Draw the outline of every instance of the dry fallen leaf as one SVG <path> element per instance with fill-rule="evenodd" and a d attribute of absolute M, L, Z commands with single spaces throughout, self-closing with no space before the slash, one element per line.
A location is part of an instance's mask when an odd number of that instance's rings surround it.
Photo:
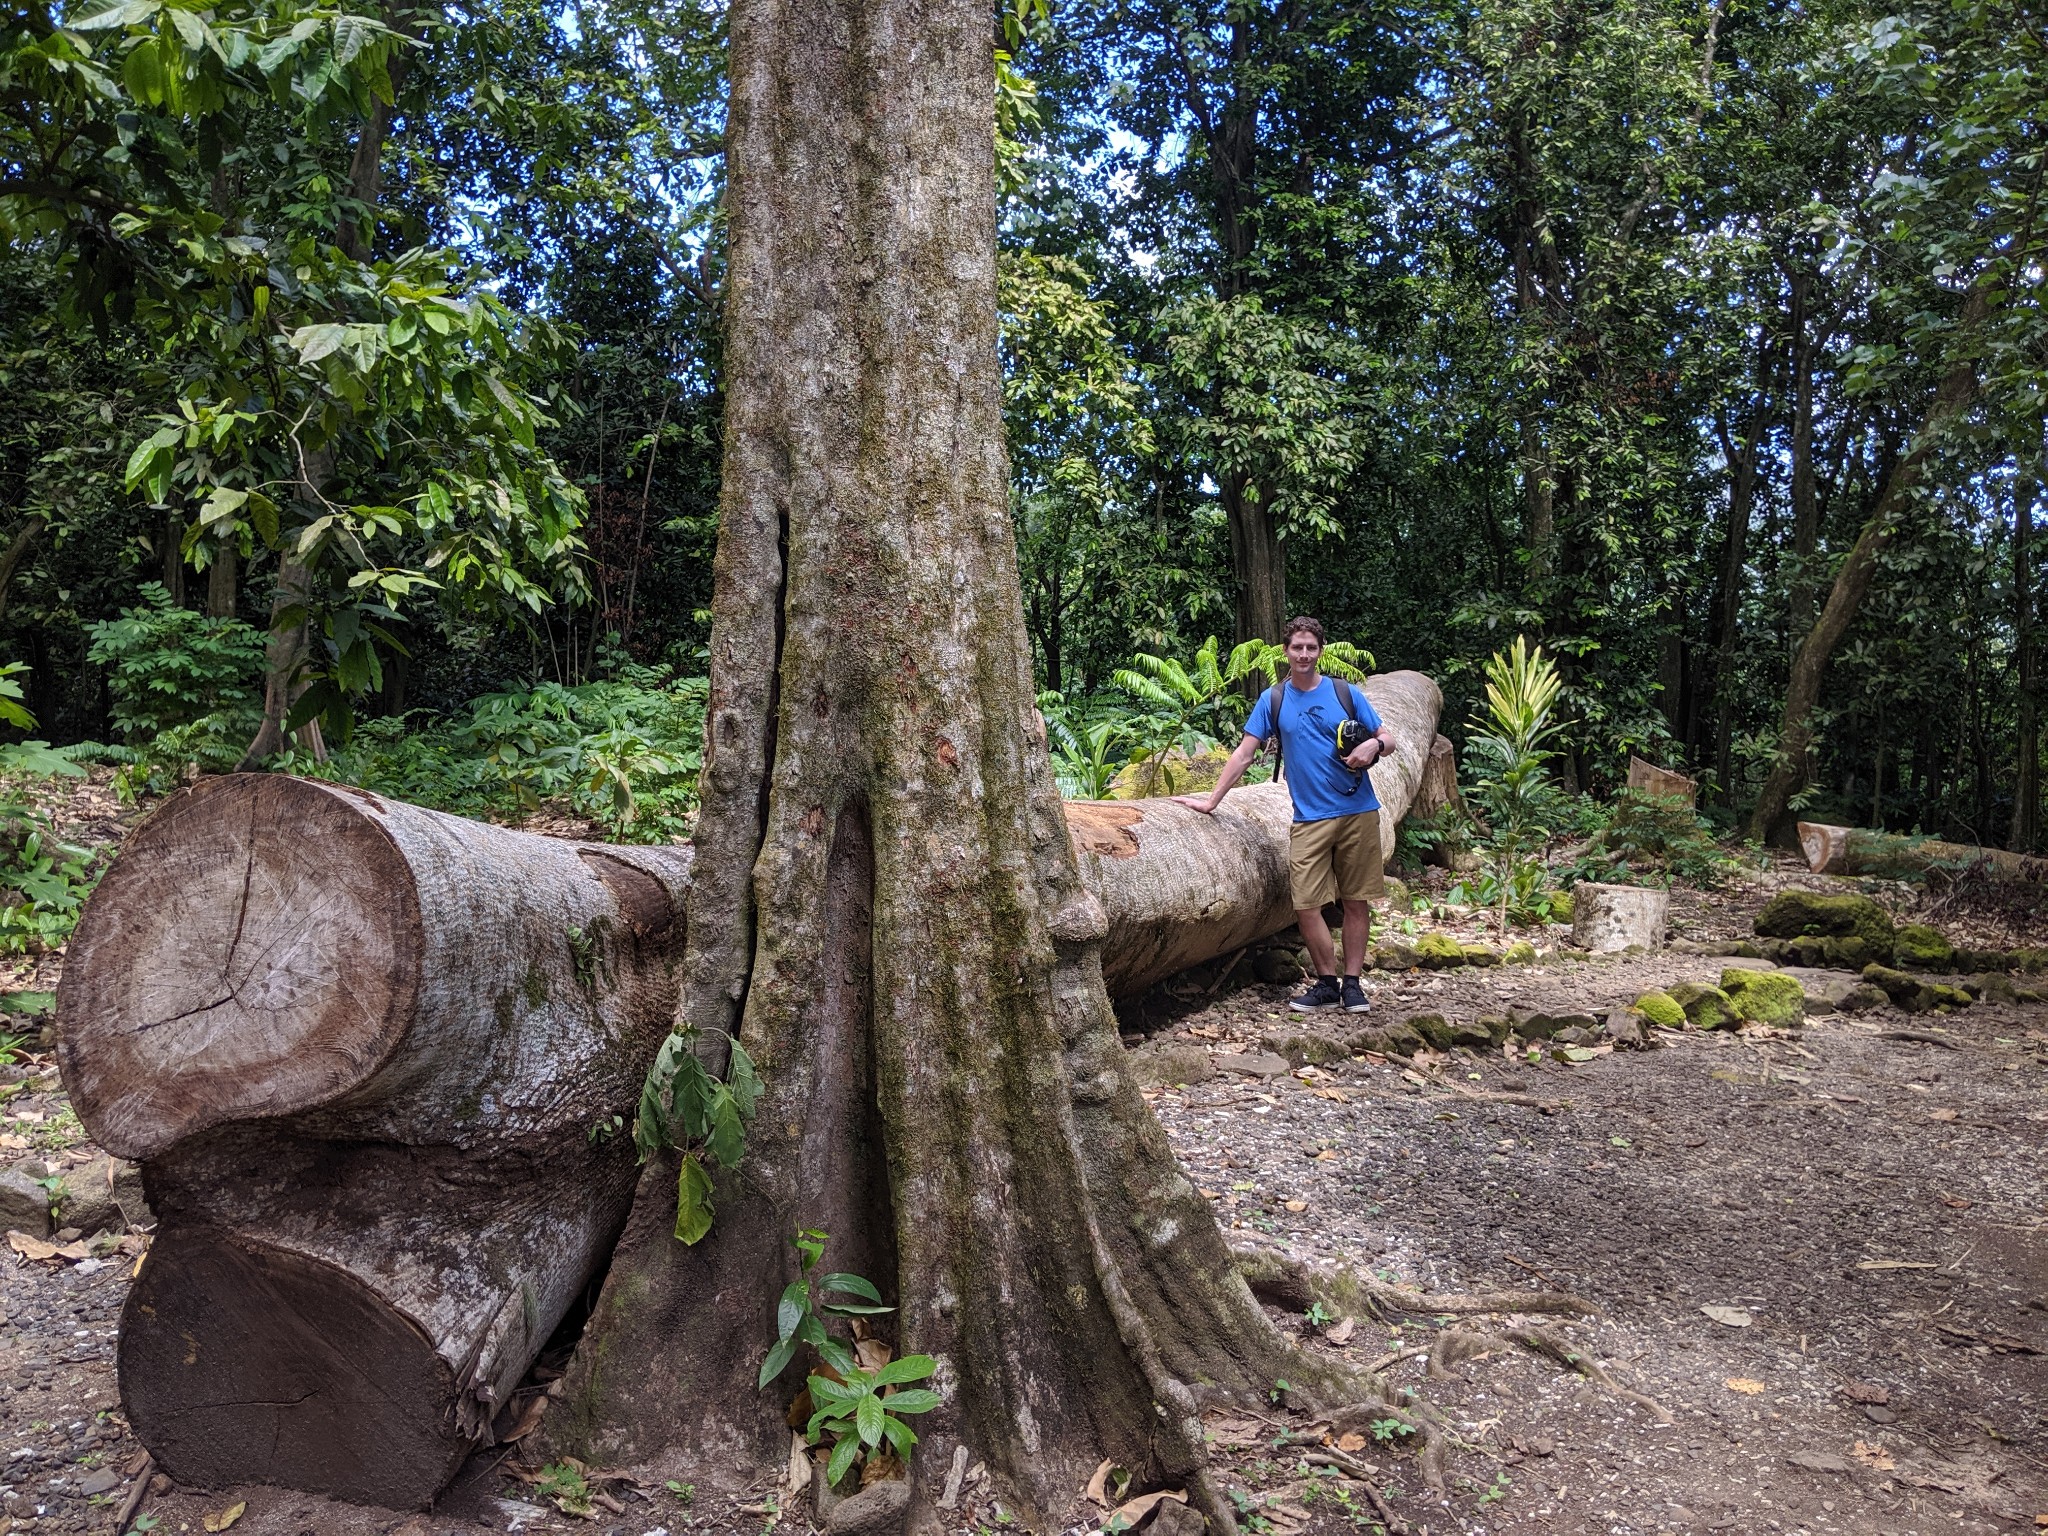
<path fill-rule="evenodd" d="M 1336 1102 L 1348 1104 L 1351 1100 L 1349 1096 L 1342 1088 L 1334 1087 L 1318 1087 L 1311 1090 L 1315 1096 Z M 1333 1152 L 1330 1156 L 1335 1157 Z"/>
<path fill-rule="evenodd" d="M 1851 1380 L 1845 1383 L 1841 1390 L 1844 1396 L 1857 1403 L 1880 1406 L 1887 1405 L 1889 1401 L 1888 1391 L 1884 1387 L 1860 1381 Z"/>
<path fill-rule="evenodd" d="M 1347 1432 L 1339 1437 L 1336 1443 L 1339 1450 L 1348 1453 L 1354 1453 L 1364 1449 L 1366 1445 L 1366 1438 L 1362 1433 L 1354 1432 Z"/>
<path fill-rule="evenodd" d="M 1931 1270 L 1938 1268 L 1934 1262 L 1894 1260 L 1872 1260 L 1859 1262 L 1855 1267 L 1862 1271 Z"/>
<path fill-rule="evenodd" d="M 9 1247 L 26 1258 L 39 1261 L 57 1259 L 75 1262 L 92 1257 L 89 1248 L 82 1240 L 62 1244 L 46 1241 L 17 1230 L 11 1230 L 6 1234 Z"/>
<path fill-rule="evenodd" d="M 1766 1384 L 1750 1378 L 1735 1377 L 1727 1379 L 1724 1384 L 1727 1388 L 1745 1395 L 1756 1395 L 1766 1391 Z"/>
<path fill-rule="evenodd" d="M 1928 1120 L 1938 1122 L 1950 1122 L 1956 1120 L 1959 1112 L 1951 1108 L 1941 1108 L 1929 1111 Z"/>
<path fill-rule="evenodd" d="M 1162 1490 L 1142 1495 L 1117 1507 L 1103 1522 L 1105 1528 L 1115 1525 L 1120 1519 L 1123 1523 L 1121 1529 L 1127 1530 L 1137 1525 L 1160 1503 L 1168 1501 L 1186 1503 L 1187 1495 L 1181 1490 Z"/>
<path fill-rule="evenodd" d="M 1951 1209 L 1966 1210 L 1972 1207 L 1973 1202 L 1969 1199 L 1943 1195 L 1942 1200 L 1943 1204 Z"/>
<path fill-rule="evenodd" d="M 237 1522 L 245 1512 L 247 1507 L 246 1502 L 237 1502 L 215 1515 L 205 1516 L 203 1520 L 204 1529 L 208 1532 L 216 1533 L 225 1531 Z"/>
<path fill-rule="evenodd" d="M 1349 1343 L 1356 1329 L 1356 1319 L 1347 1317 L 1326 1331 L 1324 1337 L 1331 1344 L 1341 1346 Z"/>
<path fill-rule="evenodd" d="M 1291 1213 L 1301 1213 L 1307 1209 L 1307 1201 L 1299 1199 L 1284 1201 L 1284 1208 Z"/>
<path fill-rule="evenodd" d="M 1221 1192 L 1205 1188 L 1197 1190 L 1203 1199 L 1213 1200 L 1221 1198 Z"/>
<path fill-rule="evenodd" d="M 876 1339 L 861 1339 L 855 1345 L 856 1361 L 863 1370 L 878 1371 L 889 1363 L 893 1357 L 892 1349 L 887 1343 Z"/>
<path fill-rule="evenodd" d="M 1724 1326 L 1741 1328 L 1750 1326 L 1753 1320 L 1751 1315 L 1745 1308 L 1716 1304 L 1708 1304 L 1700 1306 L 1700 1311 L 1711 1320 Z"/>
<path fill-rule="evenodd" d="M 1317 1153 L 1315 1160 L 1321 1162 L 1334 1161 L 1338 1159 L 1338 1154 L 1334 1149 L 1326 1148 Z"/>
<path fill-rule="evenodd" d="M 1896 1463 L 1882 1445 L 1869 1443 L 1859 1439 L 1854 1444 L 1852 1453 L 1858 1461 L 1879 1471 L 1895 1470 Z"/>

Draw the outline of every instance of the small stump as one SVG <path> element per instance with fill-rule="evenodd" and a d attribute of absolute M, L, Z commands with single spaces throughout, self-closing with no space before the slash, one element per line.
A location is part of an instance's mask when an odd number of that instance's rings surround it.
<path fill-rule="evenodd" d="M 1668 916 L 1668 893 L 1660 889 L 1633 886 L 1581 883 L 1573 887 L 1573 945 L 1594 953 L 1614 953 L 1639 945 L 1646 950 L 1663 948 Z"/>

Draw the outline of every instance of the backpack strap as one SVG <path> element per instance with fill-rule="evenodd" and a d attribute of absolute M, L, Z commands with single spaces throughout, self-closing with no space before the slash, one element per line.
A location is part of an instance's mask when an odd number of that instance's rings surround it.
<path fill-rule="evenodd" d="M 1356 706 L 1352 687 L 1346 680 L 1333 676 L 1331 680 L 1347 717 L 1355 722 L 1359 718 Z"/>
<path fill-rule="evenodd" d="M 1269 712 L 1272 728 L 1271 739 L 1275 746 L 1274 781 L 1279 781 L 1282 776 L 1282 765 L 1284 761 L 1284 743 L 1281 738 L 1281 711 L 1287 684 L 1285 678 L 1274 684 L 1268 694 Z"/>

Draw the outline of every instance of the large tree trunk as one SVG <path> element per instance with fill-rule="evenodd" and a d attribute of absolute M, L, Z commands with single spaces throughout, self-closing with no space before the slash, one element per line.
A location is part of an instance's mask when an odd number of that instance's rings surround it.
<path fill-rule="evenodd" d="M 715 1482 L 781 1468 L 790 1449 L 784 1415 L 799 1378 L 755 1389 L 800 1226 L 830 1231 L 827 1267 L 865 1271 L 901 1309 L 885 1322 L 897 1348 L 937 1356 L 942 1407 L 922 1421 L 910 1470 L 910 1527 L 929 1530 L 954 1448 L 968 1446 L 1034 1528 L 1069 1525 L 1077 1493 L 1102 1457 L 1182 1487 L 1226 1529 L 1232 1514 L 1207 1474 L 1195 1391 L 1260 1402 L 1278 1376 L 1312 1389 L 1331 1380 L 1270 1327 L 1129 1074 L 1101 978 L 1105 913 L 1080 879 L 1036 717 L 1007 496 L 996 350 L 991 44 L 987 8 L 957 0 L 739 0 L 730 10 L 728 397 L 704 792 L 681 1017 L 697 1024 L 734 1020 L 767 1085 L 740 1169 L 719 1179 L 717 1226 L 694 1248 L 674 1240 L 674 1166 L 650 1168 L 549 1434 L 594 1456 Z"/>
<path fill-rule="evenodd" d="M 1226 477 L 1223 493 L 1237 593 L 1235 639 L 1238 644 L 1255 638 L 1272 644 L 1281 640 L 1281 629 L 1288 618 L 1285 549 L 1276 520 L 1261 497 L 1257 487 L 1241 474 Z"/>
<path fill-rule="evenodd" d="M 1107 934 L 1101 948 L 1103 979 L 1112 996 L 1130 995 L 1188 967 L 1279 931 L 1295 922 L 1289 891 L 1287 846 L 1292 809 L 1284 783 L 1235 789 L 1213 817 L 1166 799 L 1065 803 L 1064 810 L 1085 883 L 1107 914 Z M 1414 805 L 1431 766 L 1442 695 L 1432 679 L 1407 670 L 1368 678 L 1363 690 L 1399 743 L 1395 754 L 1372 768 L 1373 788 L 1382 806 L 1380 824 L 1383 854 L 1392 857 L 1399 823 Z"/>
<path fill-rule="evenodd" d="M 688 850 L 586 846 L 500 829 L 334 786 L 271 775 L 237 775 L 182 791 L 131 836 L 80 921 L 59 990 L 60 1068 L 80 1123 L 108 1151 L 139 1160 L 160 1227 L 122 1320 L 119 1379 L 136 1434 L 172 1476 L 193 1483 L 275 1482 L 398 1507 L 429 1501 L 479 1442 L 558 1321 L 601 1266 L 631 1203 L 636 1163 L 629 1133 L 642 1077 L 673 1016 Z"/>
<path fill-rule="evenodd" d="M 1827 874 L 1907 879 L 1918 878 L 1937 865 L 1956 867 L 1979 865 L 1994 879 L 2048 881 L 2048 858 L 2030 857 L 2000 849 L 1951 843 L 1872 830 L 1801 822 L 1796 828 L 1801 850 L 1813 871 Z"/>
<path fill-rule="evenodd" d="M 2017 768 L 2014 785 L 2014 809 L 2009 843 L 2016 852 L 2033 852 L 2040 842 L 2040 735 L 2037 666 L 2035 563 L 2033 548 L 2034 502 L 2048 473 L 2048 454 L 2029 462 L 2031 455 L 2044 453 L 2043 434 L 2048 422 L 2038 421 L 2015 478 L 2013 563 L 2014 581 L 2014 618 L 2017 685 Z"/>
<path fill-rule="evenodd" d="M 1935 392 L 1910 449 L 1894 465 L 1867 523 L 1836 573 L 1823 609 L 1794 655 L 1781 718 L 1776 756 L 1751 815 L 1750 837 L 1764 842 L 1784 823 L 1791 797 L 1805 778 L 1813 731 L 1812 716 L 1832 654 L 1847 632 L 1876 577 L 1879 555 L 1892 541 L 1931 456 L 1954 419 L 1976 397 L 1977 379 L 1975 360 L 1967 355 L 1952 365 Z M 1972 289 L 1958 325 L 1965 337 L 1977 331 L 1989 309 L 1982 289 Z"/>

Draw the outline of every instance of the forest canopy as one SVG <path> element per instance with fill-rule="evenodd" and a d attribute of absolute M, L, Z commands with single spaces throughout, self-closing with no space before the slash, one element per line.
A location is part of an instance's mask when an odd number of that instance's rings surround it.
<path fill-rule="evenodd" d="M 999 139 L 1001 347 L 1013 509 L 1030 645 L 1068 789 L 1100 793 L 1117 764 L 1177 733 L 1231 739 L 1233 709 L 1214 692 L 1182 708 L 1117 684 L 1141 654 L 1194 676 L 1202 642 L 1272 641 L 1288 612 L 1311 611 L 1376 662 L 1440 677 L 1453 727 L 1477 701 L 1484 658 L 1526 635 L 1561 664 L 1560 769 L 1569 789 L 1612 789 L 1634 753 L 1702 776 L 1710 815 L 1740 827 L 1753 810 L 2024 847 L 2038 842 L 2037 540 L 2048 378 L 2041 196 L 2048 57 L 2037 18 L 1998 4 L 1475 4 L 1450 10 L 1302 0 L 1225 5 L 1025 1 L 990 14 Z M 389 6 L 83 0 L 0 22 L 0 657 L 18 694 L 9 734 L 117 763 L 133 782 L 269 760 L 485 815 L 565 794 L 621 832 L 666 839 L 688 826 L 722 446 L 724 14 L 711 3 Z"/>

